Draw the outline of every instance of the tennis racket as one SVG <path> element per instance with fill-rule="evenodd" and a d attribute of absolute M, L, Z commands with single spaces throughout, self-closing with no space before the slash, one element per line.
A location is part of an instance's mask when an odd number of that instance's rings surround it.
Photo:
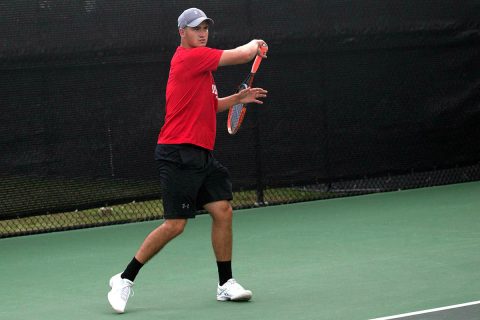
<path fill-rule="evenodd" d="M 228 114 L 227 125 L 228 132 L 232 135 L 238 132 L 245 116 L 247 109 L 245 104 L 241 103 L 235 105 L 231 107 Z M 252 65 L 250 73 L 244 81 L 238 86 L 237 92 L 245 89 L 251 87 L 254 78 L 257 71 L 262 60 L 261 56 L 257 55 Z M 263 44 L 260 49 L 263 55 L 268 51 L 268 46 L 265 44 Z"/>

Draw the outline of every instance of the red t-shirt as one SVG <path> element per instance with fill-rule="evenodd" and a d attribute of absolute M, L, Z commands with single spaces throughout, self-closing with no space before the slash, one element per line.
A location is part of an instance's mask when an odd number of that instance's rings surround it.
<path fill-rule="evenodd" d="M 189 49 L 179 46 L 172 58 L 166 92 L 166 112 L 165 121 L 158 138 L 158 144 L 193 144 L 210 150 L 214 148 L 216 132 L 216 115 L 218 104 L 218 96 L 212 72 L 216 71 L 223 51 L 206 47 L 199 47 Z"/>

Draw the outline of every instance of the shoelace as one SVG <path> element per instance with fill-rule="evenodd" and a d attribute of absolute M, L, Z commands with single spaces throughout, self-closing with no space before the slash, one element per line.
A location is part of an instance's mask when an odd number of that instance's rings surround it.
<path fill-rule="evenodd" d="M 237 285 L 237 283 L 235 279 L 229 279 L 224 285 L 220 287 L 217 293 L 225 295 L 230 296 L 230 289 L 231 291 L 234 287 L 235 289 L 240 285 Z"/>
<path fill-rule="evenodd" d="M 121 296 L 122 300 L 127 301 L 130 296 L 134 296 L 134 292 L 132 287 L 130 285 L 126 284 L 120 288 L 121 292 Z"/>
<path fill-rule="evenodd" d="M 229 285 L 233 285 L 237 283 L 235 279 L 230 279 L 226 282 L 229 283 L 231 284 Z"/>

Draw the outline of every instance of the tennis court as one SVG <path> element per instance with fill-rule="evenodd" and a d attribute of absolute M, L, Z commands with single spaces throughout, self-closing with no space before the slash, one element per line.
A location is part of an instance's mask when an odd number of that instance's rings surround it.
<path fill-rule="evenodd" d="M 237 211 L 235 221 L 234 250 L 234 272 L 237 278 L 254 292 L 253 301 L 245 303 L 223 303 L 215 301 L 216 271 L 209 236 L 210 218 L 204 214 L 191 222 L 182 236 L 173 242 L 144 268 L 136 281 L 135 294 L 130 300 L 126 315 L 117 315 L 111 310 L 106 299 L 109 277 L 123 268 L 146 234 L 157 225 L 157 221 L 4 239 L 0 241 L 0 273 L 2 277 L 0 319 L 109 319 L 117 317 L 128 319 L 324 319 L 365 320 L 466 303 L 480 300 L 479 282 L 480 248 L 480 181 L 445 186 L 267 207 Z M 468 319 L 478 319 L 478 306 L 473 305 L 455 310 L 447 310 L 409 319 Z"/>

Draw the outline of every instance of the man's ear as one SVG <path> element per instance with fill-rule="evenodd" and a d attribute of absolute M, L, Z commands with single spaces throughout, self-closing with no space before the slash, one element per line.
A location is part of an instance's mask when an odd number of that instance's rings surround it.
<path fill-rule="evenodd" d="M 181 38 L 185 37 L 185 29 L 181 28 L 179 28 L 179 33 L 180 37 L 183 37 Z"/>

